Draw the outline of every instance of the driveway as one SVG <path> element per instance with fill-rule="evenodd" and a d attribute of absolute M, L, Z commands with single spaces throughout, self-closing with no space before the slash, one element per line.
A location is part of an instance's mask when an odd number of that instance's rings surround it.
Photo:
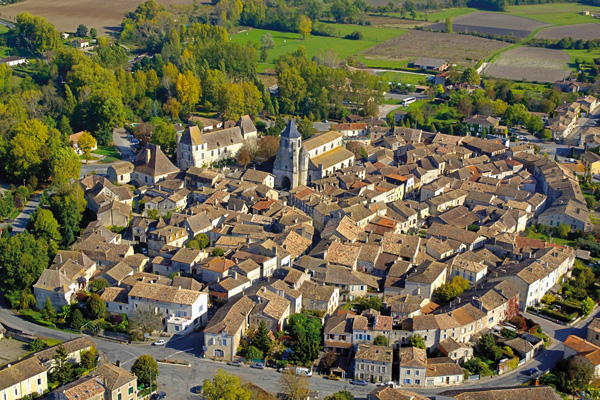
<path fill-rule="evenodd" d="M 136 154 L 133 148 L 133 144 L 127 139 L 127 131 L 123 128 L 113 129 L 113 141 L 116 148 L 122 156 L 122 160 L 127 161 L 133 161 Z"/>
<path fill-rule="evenodd" d="M 33 196 L 30 200 L 25 206 L 21 212 L 11 223 L 13 229 L 11 235 L 15 235 L 24 231 L 27 224 L 30 219 L 31 215 L 39 205 L 42 193 L 40 192 Z"/>

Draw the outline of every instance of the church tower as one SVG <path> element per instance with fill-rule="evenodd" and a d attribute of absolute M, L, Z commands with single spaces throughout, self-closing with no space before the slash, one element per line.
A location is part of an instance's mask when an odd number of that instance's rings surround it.
<path fill-rule="evenodd" d="M 302 137 L 295 124 L 293 119 L 290 119 L 287 126 L 281 134 L 280 141 L 280 147 L 277 153 L 273 171 L 275 178 L 275 186 L 286 189 L 292 189 L 296 187 L 300 184 L 306 184 L 306 175 L 301 180 L 301 170 L 300 151 L 302 147 Z"/>

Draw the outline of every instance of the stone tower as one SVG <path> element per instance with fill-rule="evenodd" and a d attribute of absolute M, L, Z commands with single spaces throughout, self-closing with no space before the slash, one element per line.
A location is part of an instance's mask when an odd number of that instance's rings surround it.
<path fill-rule="evenodd" d="M 287 126 L 281 134 L 280 141 L 280 147 L 277 153 L 274 165 L 273 172 L 275 176 L 275 186 L 286 189 L 292 189 L 301 184 L 306 184 L 306 174 L 308 167 L 308 160 L 300 160 L 306 157 L 304 152 L 301 158 L 302 140 L 301 135 L 296 126 L 293 119 L 290 119 Z"/>

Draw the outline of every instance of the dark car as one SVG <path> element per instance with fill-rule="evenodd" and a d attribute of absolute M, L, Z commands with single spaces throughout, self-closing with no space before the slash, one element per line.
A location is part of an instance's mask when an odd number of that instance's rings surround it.
<path fill-rule="evenodd" d="M 153 400 L 158 400 L 165 399 L 166 397 L 166 393 L 164 392 L 158 392 L 160 393 L 156 393 L 150 398 Z"/>
<path fill-rule="evenodd" d="M 264 369 L 265 367 L 266 366 L 262 363 L 256 363 L 252 365 L 251 364 L 250 368 L 260 369 Z"/>
<path fill-rule="evenodd" d="M 366 381 L 362 380 L 354 380 L 349 383 L 351 384 L 361 386 L 366 386 L 369 384 Z"/>
<path fill-rule="evenodd" d="M 202 387 L 203 386 L 199 385 L 194 387 L 191 389 L 191 392 L 197 394 L 202 393 Z"/>
<path fill-rule="evenodd" d="M 239 361 L 231 361 L 233 362 L 229 362 L 228 365 L 237 367 L 241 367 L 242 363 Z"/>
<path fill-rule="evenodd" d="M 532 368 L 525 371 L 525 373 L 526 375 L 531 376 L 535 375 L 538 371 L 537 368 Z"/>

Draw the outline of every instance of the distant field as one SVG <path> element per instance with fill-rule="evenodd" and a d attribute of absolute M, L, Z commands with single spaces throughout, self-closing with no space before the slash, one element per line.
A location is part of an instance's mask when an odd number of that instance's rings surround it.
<path fill-rule="evenodd" d="M 441 58 L 464 67 L 475 66 L 478 61 L 486 58 L 495 52 L 508 46 L 505 42 L 464 35 L 412 30 L 405 34 L 394 38 L 365 50 L 360 55 L 374 64 L 384 61 L 389 62 L 394 61 L 399 63 L 409 61 L 413 61 L 420 57 Z"/>
<path fill-rule="evenodd" d="M 531 5 L 515 6 L 509 7 L 507 14 L 534 19 L 552 25 L 566 25 L 588 23 L 596 21 L 593 17 L 579 14 L 583 11 L 589 11 L 593 14 L 600 13 L 600 7 L 596 7 L 575 3 L 553 3 L 551 4 Z"/>
<path fill-rule="evenodd" d="M 116 1 L 80 0 L 56 0 L 52 1 L 44 0 L 27 0 L 23 2 L 2 6 L 0 10 L 3 19 L 14 21 L 17 15 L 23 12 L 27 12 L 44 17 L 54 24 L 59 31 L 74 32 L 79 24 L 84 24 L 89 28 L 97 28 L 98 34 L 102 35 L 120 28 L 120 24 L 126 11 L 133 11 L 142 0 L 120 0 Z M 193 0 L 157 0 L 157 2 L 164 5 L 183 4 L 191 5 Z"/>
<path fill-rule="evenodd" d="M 427 77 L 422 75 L 413 74 L 400 72 L 392 72 L 389 71 L 380 73 L 376 75 L 380 76 L 389 82 L 396 82 L 404 84 L 409 84 L 413 85 L 422 84 L 426 84 Z"/>
<path fill-rule="evenodd" d="M 600 50 L 594 50 L 590 51 L 586 50 L 566 50 L 570 57 L 573 64 L 577 59 L 586 63 L 593 64 L 593 60 L 600 57 Z"/>
<path fill-rule="evenodd" d="M 546 25 L 538 21 L 531 19 L 502 13 L 486 12 L 476 12 L 463 15 L 453 20 L 453 30 L 456 32 L 478 32 L 484 34 L 491 34 L 501 36 L 513 36 L 522 38 L 526 38 L 530 33 L 537 29 Z M 444 21 L 429 27 L 434 30 L 444 30 Z"/>
<path fill-rule="evenodd" d="M 492 77 L 516 80 L 522 80 L 542 82 L 553 82 L 568 76 L 570 72 L 568 65 L 571 59 L 568 53 L 563 50 L 555 50 L 522 46 L 507 51 L 484 70 L 485 74 Z"/>
<path fill-rule="evenodd" d="M 429 14 L 429 21 L 445 21 L 447 17 L 456 18 L 466 14 L 470 14 L 478 10 L 471 8 L 451 8 Z"/>
<path fill-rule="evenodd" d="M 309 35 L 306 39 L 302 40 L 298 33 L 283 32 L 258 29 L 249 29 L 232 36 L 232 41 L 245 44 L 249 42 L 252 43 L 259 43 L 262 36 L 269 32 L 273 37 L 276 46 L 268 52 L 267 64 L 272 64 L 276 59 L 282 55 L 296 51 L 299 46 L 303 46 L 306 48 L 308 57 L 311 58 L 316 55 L 322 50 L 332 49 L 338 56 L 340 60 L 369 48 L 383 41 L 405 33 L 407 31 L 401 29 L 387 28 L 380 28 L 364 26 L 338 25 L 333 25 L 337 34 L 345 35 L 350 33 L 355 30 L 361 31 L 364 36 L 364 40 L 350 40 L 337 37 L 326 37 Z"/>
<path fill-rule="evenodd" d="M 600 39 L 600 23 L 587 23 L 583 24 L 560 26 L 542 29 L 536 34 L 536 38 L 553 39 L 558 39 L 571 37 L 574 40 L 585 40 Z"/>

